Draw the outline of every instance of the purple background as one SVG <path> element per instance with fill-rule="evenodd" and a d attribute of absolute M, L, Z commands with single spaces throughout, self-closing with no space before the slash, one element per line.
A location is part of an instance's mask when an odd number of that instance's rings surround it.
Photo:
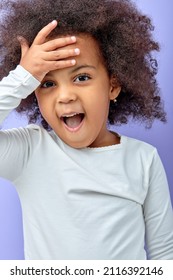
<path fill-rule="evenodd" d="M 163 98 L 165 101 L 165 108 L 168 114 L 168 124 L 162 124 L 156 121 L 151 130 L 147 130 L 138 124 L 131 123 L 125 126 L 114 128 L 118 132 L 147 142 L 157 147 L 165 168 L 167 175 L 170 188 L 172 203 L 173 201 L 173 180 L 172 176 L 173 158 L 172 146 L 173 144 L 173 120 L 172 116 L 173 108 L 173 100 L 171 96 L 173 88 L 172 64 L 173 62 L 173 41 L 172 37 L 173 23 L 172 17 L 173 5 L 172 1 L 144 0 L 135 0 L 137 4 L 142 11 L 152 17 L 155 27 L 155 38 L 158 39 L 161 45 L 161 52 L 157 55 L 159 66 L 158 80 L 162 93 Z M 12 185 L 8 182 L 0 178 L 0 259 L 24 259 L 23 246 L 22 217 L 20 204 L 17 193 Z M 27 120 L 23 118 L 22 119 L 13 112 L 3 124 L 3 128 L 17 127 L 26 124 Z"/>

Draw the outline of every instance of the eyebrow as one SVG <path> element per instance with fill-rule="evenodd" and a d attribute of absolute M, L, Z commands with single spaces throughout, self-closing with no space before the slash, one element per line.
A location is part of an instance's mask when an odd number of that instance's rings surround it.
<path fill-rule="evenodd" d="M 95 67 L 91 65 L 83 64 L 85 65 L 81 65 L 76 67 L 69 72 L 73 73 L 76 72 L 82 69 L 83 68 L 91 68 L 95 70 L 96 70 L 96 67 Z"/>
<path fill-rule="evenodd" d="M 90 68 L 96 70 L 96 67 L 92 66 L 93 65 L 83 64 L 85 65 L 81 65 L 76 67 L 71 70 L 70 69 L 70 73 L 72 73 L 73 75 L 73 73 L 78 71 L 84 68 Z M 50 72 L 49 72 L 44 76 L 47 77 L 51 76 Z"/>

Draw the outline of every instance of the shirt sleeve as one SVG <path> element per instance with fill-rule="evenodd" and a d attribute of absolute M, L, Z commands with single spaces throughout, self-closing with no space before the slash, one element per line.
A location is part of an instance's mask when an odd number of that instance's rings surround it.
<path fill-rule="evenodd" d="M 22 66 L 18 65 L 15 70 L 11 71 L 8 76 L 3 78 L 0 82 L 0 124 L 7 117 L 9 113 L 19 105 L 21 101 L 21 99 L 24 99 L 36 89 L 40 84 L 40 82 L 33 77 L 29 72 L 22 67 Z"/>
<path fill-rule="evenodd" d="M 147 195 L 144 204 L 144 216 L 146 227 L 146 242 L 149 259 L 154 260 L 173 260 L 173 214 L 170 196 L 169 189 L 165 172 L 162 163 L 158 154 L 156 150 L 154 150 L 154 154 L 152 162 L 150 167 L 149 186 Z"/>
<path fill-rule="evenodd" d="M 29 157 L 32 152 L 32 139 L 30 136 L 30 130 L 26 128 L 21 128 L 19 129 L 14 129 L 3 131 L 2 129 L 0 132 L 0 177 L 2 177 L 12 181 L 18 176 L 19 176 L 22 170 L 26 165 L 28 161 Z M 39 86 L 40 82 L 35 79 L 32 75 L 21 66 L 17 66 L 15 70 L 10 72 L 8 76 L 4 78 L 0 82 L 0 123 L 4 120 L 10 112 L 20 104 L 21 100 L 25 98 L 35 90 Z"/>

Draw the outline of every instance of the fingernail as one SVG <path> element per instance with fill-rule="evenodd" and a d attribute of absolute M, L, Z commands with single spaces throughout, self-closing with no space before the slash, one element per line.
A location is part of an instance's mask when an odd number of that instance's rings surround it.
<path fill-rule="evenodd" d="M 50 23 L 54 25 L 58 23 L 56 22 L 58 21 L 54 20 Z"/>
<path fill-rule="evenodd" d="M 76 37 L 74 36 L 72 36 L 71 39 L 74 43 L 76 41 Z"/>
<path fill-rule="evenodd" d="M 72 59 L 74 60 L 71 60 L 71 64 L 74 65 L 76 64 L 76 60 Z"/>
<path fill-rule="evenodd" d="M 22 40 L 22 36 L 17 36 L 17 40 L 20 41 Z"/>
<path fill-rule="evenodd" d="M 75 54 L 78 54 L 76 55 L 80 54 L 80 50 L 77 48 L 73 51 L 75 51 Z"/>
<path fill-rule="evenodd" d="M 25 40 L 22 36 L 18 35 L 20 36 L 17 36 L 17 40 L 21 43 L 25 42 Z"/>

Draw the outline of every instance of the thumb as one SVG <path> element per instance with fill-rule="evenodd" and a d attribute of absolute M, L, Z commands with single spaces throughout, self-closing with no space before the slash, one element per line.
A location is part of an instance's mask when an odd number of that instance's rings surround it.
<path fill-rule="evenodd" d="M 21 36 L 17 36 L 17 40 L 19 41 L 21 48 L 21 57 L 23 58 L 27 52 L 29 48 L 29 46 L 28 42 L 25 38 Z"/>

